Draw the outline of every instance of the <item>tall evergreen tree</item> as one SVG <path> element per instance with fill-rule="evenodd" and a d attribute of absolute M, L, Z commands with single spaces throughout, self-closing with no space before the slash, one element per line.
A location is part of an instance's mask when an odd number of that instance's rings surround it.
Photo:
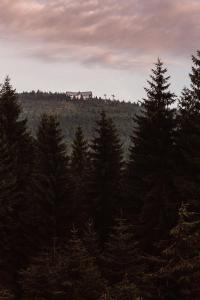
<path fill-rule="evenodd" d="M 43 239 L 50 242 L 55 238 L 61 237 L 65 233 L 67 226 L 70 226 L 71 219 L 71 205 L 69 193 L 70 184 L 69 182 L 68 157 L 66 153 L 66 149 L 58 122 L 54 116 L 43 115 L 40 122 L 37 134 L 36 148 L 37 154 L 37 161 L 35 181 L 35 195 L 38 205 L 41 224 L 40 225 L 41 230 L 40 234 L 43 235 Z"/>
<path fill-rule="evenodd" d="M 95 261 L 94 257 L 90 255 L 85 246 L 82 240 L 78 235 L 78 231 L 74 228 L 72 231 L 72 237 L 67 246 L 68 268 L 68 277 L 71 284 L 70 294 L 68 296 L 69 299 L 74 300 L 98 300 L 104 291 L 105 289 L 105 284 L 104 280 L 101 275 Z"/>
<path fill-rule="evenodd" d="M 141 103 L 142 113 L 136 117 L 136 128 L 132 137 L 132 144 L 130 150 L 130 155 L 128 167 L 128 175 L 129 191 L 131 191 L 132 203 L 133 211 L 137 214 L 142 213 L 141 221 L 142 223 L 142 229 L 141 234 L 144 238 L 144 247 L 149 250 L 154 242 L 166 236 L 169 229 L 173 226 L 176 219 L 176 200 L 174 199 L 175 185 L 173 181 L 174 167 L 174 135 L 176 122 L 175 121 L 175 110 L 170 107 L 174 102 L 174 94 L 170 92 L 169 76 L 166 76 L 167 69 L 163 67 L 163 64 L 159 59 L 155 67 L 152 71 L 151 80 L 148 81 L 149 87 L 145 89 L 148 97 Z"/>
<path fill-rule="evenodd" d="M 102 112 L 100 118 L 97 123 L 96 131 L 95 132 L 95 136 L 92 141 L 91 148 L 92 175 L 91 178 L 91 195 L 94 206 L 94 212 L 95 222 L 97 226 L 98 230 L 102 238 L 107 234 L 108 228 L 112 223 L 112 220 L 114 213 L 119 206 L 119 203 L 121 191 L 122 159 L 122 147 L 119 140 L 118 134 L 114 125 L 111 119 L 106 116 L 105 112 Z"/>
<path fill-rule="evenodd" d="M 7 274 L 9 274 L 10 280 L 10 285 L 14 292 L 16 299 L 20 298 L 20 294 L 19 287 L 17 283 L 18 273 L 18 269 L 24 266 L 32 250 L 33 243 L 30 239 L 30 235 L 29 226 L 31 221 L 29 208 L 31 200 L 29 196 L 29 187 L 31 183 L 32 165 L 32 139 L 26 127 L 26 120 L 21 118 L 21 109 L 17 99 L 17 96 L 15 91 L 10 84 L 10 79 L 7 77 L 0 91 L 0 132 L 1 164 L 1 171 L 0 194 L 1 204 L 0 213 L 2 217 L 0 221 L 0 227 L 6 233 L 1 236 L 1 247 L 0 251 L 2 258 L 2 260 L 7 267 Z"/>
<path fill-rule="evenodd" d="M 12 157 L 10 157 L 10 150 L 8 145 L 7 140 L 3 132 L 0 129 L 0 187 L 1 213 L 4 207 L 4 209 L 12 210 L 15 206 L 15 199 L 17 196 L 16 191 L 17 187 L 15 169 L 15 159 L 14 161 Z"/>
<path fill-rule="evenodd" d="M 133 228 L 126 219 L 122 218 L 115 219 L 115 224 L 111 233 L 108 239 L 105 244 L 104 248 L 104 252 L 102 256 L 102 263 L 105 275 L 110 284 L 120 284 L 124 279 L 126 277 L 128 281 L 132 281 L 136 279 L 139 273 L 139 255 L 137 246 L 137 242 L 135 241 L 135 237 L 133 233 Z"/>
<path fill-rule="evenodd" d="M 12 273 L 13 266 L 11 262 L 12 261 L 13 247 L 17 247 L 14 243 L 17 241 L 14 236 L 16 223 L 14 222 L 16 201 L 18 200 L 17 187 L 16 177 L 15 170 L 15 164 L 13 164 L 13 160 L 10 156 L 10 152 L 5 136 L 0 129 L 0 271 L 0 276 L 2 279 L 1 284 L 5 284 L 9 282 L 11 278 L 9 278 Z"/>
<path fill-rule="evenodd" d="M 184 201 L 190 200 L 190 204 L 192 204 L 194 208 L 200 211 L 200 204 L 199 200 L 200 196 L 200 51 L 197 51 L 197 57 L 193 56 L 192 57 L 193 64 L 192 71 L 190 75 L 191 83 L 190 89 L 184 88 L 182 95 L 179 101 L 178 127 L 176 144 L 177 142 L 177 164 L 178 168 L 177 185 L 179 189 L 180 198 Z"/>
<path fill-rule="evenodd" d="M 197 51 L 197 56 L 192 55 L 192 60 L 193 64 L 192 71 L 190 75 L 191 82 L 191 86 L 192 96 L 195 98 L 196 102 L 196 109 L 200 109 L 199 103 L 200 97 L 200 50 Z"/>
<path fill-rule="evenodd" d="M 81 127 L 78 127 L 76 131 L 74 140 L 72 146 L 72 151 L 70 168 L 70 172 L 72 180 L 72 191 L 73 213 L 73 222 L 80 226 L 84 224 L 89 217 L 90 207 L 90 203 L 88 203 L 88 192 L 89 172 L 90 168 L 89 153 L 87 141 L 85 139 Z"/>
<path fill-rule="evenodd" d="M 27 188 L 27 183 L 30 182 L 31 169 L 32 145 L 32 140 L 26 126 L 27 124 L 27 120 L 21 118 L 21 108 L 18 102 L 16 91 L 12 88 L 9 77 L 6 77 L 4 84 L 2 86 L 0 93 L 0 126 L 5 136 L 12 155 L 15 158 L 17 178 L 19 189 L 21 196 L 24 196 L 25 191 Z"/>
<path fill-rule="evenodd" d="M 179 211 L 179 218 L 178 223 L 171 231 L 171 239 L 167 247 L 162 253 L 161 259 L 162 265 L 157 272 L 153 274 L 152 279 L 154 282 L 155 293 L 148 299 L 192 299 L 197 300 L 200 296 L 200 289 L 199 285 L 200 275 L 200 223 L 199 216 L 197 219 L 196 213 L 188 211 L 187 205 L 183 204 Z"/>
<path fill-rule="evenodd" d="M 73 228 L 71 240 L 66 244 L 66 248 L 60 249 L 55 244 L 36 256 L 28 267 L 20 272 L 21 278 L 20 282 L 23 290 L 22 297 L 23 300 L 43 299 L 46 300 L 62 300 L 66 299 L 75 300 L 98 300 L 100 296 L 104 291 L 105 284 L 98 269 L 95 264 L 93 259 L 87 251 L 82 241 L 78 235 L 78 231 Z"/>

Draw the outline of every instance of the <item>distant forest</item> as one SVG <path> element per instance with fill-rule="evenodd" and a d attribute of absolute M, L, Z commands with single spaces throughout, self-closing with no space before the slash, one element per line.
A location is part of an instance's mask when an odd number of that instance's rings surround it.
<path fill-rule="evenodd" d="M 176 97 L 170 87 L 170 78 L 164 65 L 159 59 L 152 70 L 146 89 L 146 96 L 139 105 L 129 103 L 107 102 L 101 99 L 86 101 L 66 101 L 64 94 L 32 93 L 25 93 L 18 95 L 7 77 L 2 85 L 0 92 L 0 300 L 168 300 L 200 300 L 200 102 L 200 50 L 192 58 L 192 69 L 189 75 L 191 83 L 188 88 L 184 88 L 180 97 Z"/>
<path fill-rule="evenodd" d="M 139 111 L 139 104 L 136 103 L 107 100 L 95 97 L 94 99 L 86 100 L 81 100 L 67 98 L 65 93 L 51 93 L 39 91 L 35 92 L 25 92 L 17 95 L 23 111 L 22 116 L 28 119 L 28 126 L 35 135 L 42 113 L 53 114 L 58 118 L 65 140 L 70 150 L 71 146 L 77 126 L 81 126 L 87 139 L 91 139 L 93 135 L 96 121 L 100 111 L 104 110 L 110 118 L 111 117 L 116 126 L 123 144 L 124 149 L 127 153 L 130 141 L 130 135 L 131 135 L 134 122 L 134 117 Z"/>

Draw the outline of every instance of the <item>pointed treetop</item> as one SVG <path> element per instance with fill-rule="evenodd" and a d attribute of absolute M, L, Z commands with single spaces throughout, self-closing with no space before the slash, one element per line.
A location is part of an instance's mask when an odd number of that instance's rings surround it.
<path fill-rule="evenodd" d="M 7 75 L 1 88 L 1 94 L 4 94 L 10 92 L 14 93 L 16 92 L 15 88 L 14 90 L 11 84 L 11 80 L 9 76 Z"/>
<path fill-rule="evenodd" d="M 155 68 L 153 69 L 152 70 L 152 75 L 150 75 L 151 80 L 148 80 L 149 87 L 145 88 L 145 90 L 147 94 L 148 99 L 144 99 L 144 101 L 142 104 L 144 107 L 149 105 L 147 105 L 149 101 L 157 103 L 156 106 L 168 106 L 174 103 L 175 99 L 175 95 L 169 91 L 170 84 L 169 82 L 170 76 L 167 76 L 166 74 L 168 70 L 164 66 L 163 62 L 158 58 L 158 60 L 155 64 Z"/>
<path fill-rule="evenodd" d="M 192 68 L 192 72 L 189 74 L 191 81 L 191 90 L 193 98 L 198 102 L 200 101 L 200 51 L 197 51 L 197 55 L 195 57 L 193 54 L 192 59 L 193 64 Z"/>

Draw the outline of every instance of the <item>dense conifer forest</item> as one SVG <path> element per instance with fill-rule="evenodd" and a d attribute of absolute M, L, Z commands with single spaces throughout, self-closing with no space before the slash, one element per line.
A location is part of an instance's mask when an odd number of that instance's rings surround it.
<path fill-rule="evenodd" d="M 139 105 L 122 103 L 107 103 L 101 99 L 95 99 L 85 102 L 66 101 L 65 96 L 61 94 L 29 93 L 17 94 L 8 77 L 2 85 L 0 92 L 0 300 L 146 300 L 200 299 L 200 107 L 200 50 L 196 55 L 192 57 L 192 69 L 189 75 L 191 83 L 178 98 L 171 90 L 168 72 L 163 63 L 159 59 L 153 68 L 146 86 L 146 96 Z M 59 109 L 53 110 L 54 105 Z"/>

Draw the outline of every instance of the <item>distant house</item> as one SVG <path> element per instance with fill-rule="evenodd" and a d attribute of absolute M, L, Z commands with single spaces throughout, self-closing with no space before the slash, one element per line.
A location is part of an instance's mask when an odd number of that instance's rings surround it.
<path fill-rule="evenodd" d="M 84 99 L 82 100 L 92 99 L 93 97 L 93 95 L 91 91 L 87 91 L 89 92 L 66 92 L 66 96 L 69 98 L 74 99 Z"/>

